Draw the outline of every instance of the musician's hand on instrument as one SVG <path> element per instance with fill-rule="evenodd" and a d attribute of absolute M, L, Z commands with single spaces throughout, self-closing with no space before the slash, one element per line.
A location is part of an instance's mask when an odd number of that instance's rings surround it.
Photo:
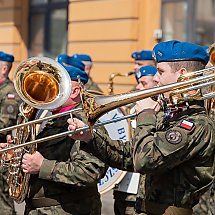
<path fill-rule="evenodd" d="M 11 135 L 7 135 L 6 139 L 8 144 L 12 144 L 13 142 L 12 136 Z"/>
<path fill-rule="evenodd" d="M 42 163 L 44 159 L 44 157 L 37 151 L 33 154 L 31 154 L 27 153 L 23 155 L 22 164 L 23 172 L 31 174 L 35 174 L 39 173 Z"/>
<path fill-rule="evenodd" d="M 9 145 L 8 147 L 8 144 L 12 144 L 13 142 L 11 135 L 7 135 L 6 139 L 7 141 L 7 143 L 0 143 L 0 149 L 2 149 L 10 147 Z M 4 153 L 6 153 L 4 159 L 6 160 L 10 160 L 13 156 L 13 154 L 14 150 L 9 150 L 9 151 L 1 153 L 0 154 L 1 157 Z"/>
<path fill-rule="evenodd" d="M 155 101 L 150 98 L 147 98 L 136 102 L 135 109 L 137 114 L 143 111 L 148 109 L 149 110 L 153 110 L 154 112 L 158 112 L 160 109 L 160 105 L 158 101 Z"/>
<path fill-rule="evenodd" d="M 92 139 L 92 135 L 89 129 L 82 131 L 72 134 L 69 135 L 72 139 L 79 140 L 83 141 L 87 143 L 88 142 Z M 81 128 L 87 125 L 80 120 L 76 118 L 71 118 L 73 119 L 69 118 L 67 122 L 69 123 L 68 130 L 70 131 L 74 131 L 79 128 Z"/>
<path fill-rule="evenodd" d="M 0 143 L 0 150 L 5 148 L 7 145 L 6 143 Z M 4 152 L 2 153 L 0 153 L 0 156 L 1 158 Z"/>

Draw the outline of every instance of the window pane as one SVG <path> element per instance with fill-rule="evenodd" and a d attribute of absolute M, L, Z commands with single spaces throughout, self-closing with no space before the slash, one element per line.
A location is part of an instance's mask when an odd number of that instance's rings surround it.
<path fill-rule="evenodd" d="M 66 52 L 67 38 L 67 10 L 65 9 L 56 9 L 58 10 L 54 10 L 51 14 L 51 18 L 50 35 L 50 55 L 53 57 L 57 57 L 55 56 L 61 53 L 65 53 Z"/>
<path fill-rule="evenodd" d="M 31 0 L 31 5 L 36 6 L 34 5 L 47 4 L 48 2 L 48 0 Z"/>
<path fill-rule="evenodd" d="M 196 0 L 196 21 L 195 38 L 195 42 L 199 44 L 205 45 L 209 45 L 213 43 L 215 38 L 215 24 L 214 26 L 215 20 L 215 5 L 214 0 L 203 0 L 205 1 L 200 0 Z"/>
<path fill-rule="evenodd" d="M 177 2 L 168 2 L 163 4 L 162 11 L 162 22 L 163 38 L 164 42 L 166 40 L 170 40 L 175 39 L 183 41 L 187 40 L 186 24 L 187 16 L 187 2 L 183 1 Z"/>
<path fill-rule="evenodd" d="M 36 56 L 41 55 L 43 54 L 44 40 L 44 15 L 42 14 L 32 15 L 30 26 L 31 26 L 30 37 L 30 42 L 31 40 L 30 47 L 30 56 Z"/>

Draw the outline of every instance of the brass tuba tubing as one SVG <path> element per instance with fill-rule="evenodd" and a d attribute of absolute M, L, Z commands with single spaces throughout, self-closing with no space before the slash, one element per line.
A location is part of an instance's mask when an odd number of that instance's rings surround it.
<path fill-rule="evenodd" d="M 11 126 L 7 128 L 0 129 L 0 133 L 6 132 L 16 129 L 26 126 L 32 125 L 34 124 L 38 124 L 44 121 L 52 119 L 59 117 L 60 117 L 76 112 L 82 111 L 84 109 L 80 108 L 75 108 L 77 109 L 74 109 L 61 113 L 53 115 L 38 119 L 34 120 L 24 123 L 12 126 Z"/>
<path fill-rule="evenodd" d="M 76 129 L 75 131 L 68 131 L 53 135 L 51 135 L 47 137 L 42 138 L 27 142 L 22 144 L 16 145 L 11 144 L 12 146 L 7 148 L 1 149 L 0 150 L 0 154 L 6 152 L 10 150 L 12 150 L 24 147 L 35 144 L 47 141 L 54 139 L 60 138 L 65 136 L 79 132 L 84 131 L 92 128 L 89 126 L 84 126 L 84 127 Z M 121 117 L 112 119 L 97 123 L 94 126 L 95 128 L 98 127 L 109 124 L 113 123 L 130 118 L 132 118 L 136 117 L 136 113 L 128 115 Z"/>

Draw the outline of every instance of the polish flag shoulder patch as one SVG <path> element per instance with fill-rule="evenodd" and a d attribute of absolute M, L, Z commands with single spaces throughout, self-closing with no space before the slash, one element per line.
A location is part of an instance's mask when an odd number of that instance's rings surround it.
<path fill-rule="evenodd" d="M 7 97 L 9 99 L 15 99 L 15 95 L 13 94 L 8 94 Z"/>
<path fill-rule="evenodd" d="M 182 128 L 189 130 L 190 130 L 194 127 L 194 123 L 190 122 L 186 120 L 183 120 L 180 124 L 179 126 Z"/>

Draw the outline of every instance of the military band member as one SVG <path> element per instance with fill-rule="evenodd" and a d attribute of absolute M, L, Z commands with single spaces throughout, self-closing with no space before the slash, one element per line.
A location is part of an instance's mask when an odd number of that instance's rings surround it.
<path fill-rule="evenodd" d="M 136 72 L 141 68 L 139 67 L 146 66 L 155 66 L 155 62 L 152 56 L 152 51 L 148 50 L 144 50 L 137 52 L 133 52 L 131 55 L 131 56 L 134 60 L 134 71 Z"/>
<path fill-rule="evenodd" d="M 88 82 L 85 87 L 87 89 L 85 90 L 90 90 L 99 92 L 103 92 L 102 91 L 98 85 L 94 82 L 91 76 L 91 74 L 93 63 L 92 59 L 89 55 L 85 54 L 75 54 L 71 56 L 73 57 L 72 58 L 78 61 L 83 63 L 85 66 L 85 72 L 88 74 L 89 78 Z"/>
<path fill-rule="evenodd" d="M 56 57 L 56 61 L 63 65 L 64 66 L 72 66 L 79 69 L 83 71 L 85 71 L 85 65 L 80 61 L 75 58 L 72 57 L 67 55 L 68 54 L 60 54 Z M 89 79 L 88 80 L 89 82 Z"/>
<path fill-rule="evenodd" d="M 128 215 L 133 214 L 135 202 L 136 202 L 136 195 L 137 194 L 133 193 L 137 191 L 128 191 L 127 188 L 129 184 L 136 183 L 136 180 L 140 179 L 138 178 L 136 174 L 129 173 L 128 172 L 120 183 L 116 185 L 113 191 L 114 199 L 114 209 L 115 215 Z M 155 62 L 152 56 L 152 51 L 148 50 L 143 50 L 141 51 L 137 51 L 132 53 L 131 56 L 134 60 L 134 72 L 137 73 L 140 69 L 141 67 L 146 66 L 154 66 Z M 152 76 L 148 75 L 150 76 L 141 76 L 144 81 L 145 88 L 147 88 L 147 84 L 151 85 L 152 83 L 151 82 Z M 142 85 L 141 83 L 139 84 L 132 89 L 135 90 L 140 87 L 141 89 Z M 133 109 L 134 104 L 129 104 L 128 106 L 127 104 L 128 109 Z M 137 83 L 138 81 L 137 74 L 136 77 Z M 149 83 L 148 80 L 146 84 L 146 81 L 148 79 L 149 79 Z M 133 123 L 134 125 L 134 120 Z"/>
<path fill-rule="evenodd" d="M 137 196 L 139 199 L 142 195 L 143 197 L 144 187 L 144 176 L 137 173 L 127 173 L 120 183 L 114 188 L 114 193 L 113 191 L 115 201 L 114 202 L 114 209 L 115 215 L 133 215 L 135 211 L 135 205 Z M 157 71 L 155 66 L 142 66 L 137 70 L 135 75 L 137 82 L 136 90 L 141 90 L 149 88 L 153 88 L 155 86 L 155 82 L 153 81 L 153 77 L 156 73 Z M 135 128 L 136 126 L 136 120 L 132 120 L 132 127 Z M 131 188 L 130 184 L 138 184 L 138 186 Z M 132 108 L 131 112 L 132 112 L 134 108 Z"/>
<path fill-rule="evenodd" d="M 155 87 L 156 83 L 154 82 L 153 78 L 157 71 L 156 67 L 154 66 L 143 66 L 136 72 L 135 77 L 136 79 L 138 84 L 137 84 L 136 88 L 137 90 L 141 90 Z"/>
<path fill-rule="evenodd" d="M 94 129 L 93 133 L 86 131 L 84 136 L 79 133 L 73 135 L 73 139 L 80 139 L 86 142 L 88 147 L 99 157 L 105 162 L 114 167 L 125 170 L 135 171 L 146 175 L 145 194 L 144 198 L 140 199 L 136 207 L 137 213 L 159 215 L 163 214 L 174 215 L 191 215 L 193 206 L 197 204 L 201 195 L 209 189 L 213 182 L 214 177 L 215 157 L 215 144 L 214 140 L 215 136 L 214 124 L 206 113 L 203 101 L 192 101 L 175 105 L 170 103 L 170 92 L 166 92 L 163 96 L 160 96 L 160 102 L 156 102 L 149 98 L 137 102 L 135 110 L 139 113 L 137 119 L 137 126 L 135 133 L 134 142 L 125 144 L 120 141 L 114 141 L 97 129 Z M 161 86 L 177 82 L 179 77 L 193 71 L 199 70 L 204 68 L 208 61 L 208 57 L 202 47 L 191 43 L 172 40 L 173 41 L 162 42 L 156 45 L 153 50 L 154 56 L 157 63 L 157 72 L 153 79 Z M 77 119 L 69 120 L 69 130 L 73 130 L 80 126 L 82 127 L 84 123 Z M 165 113 L 160 119 L 158 113 L 160 103 L 163 105 Z"/>
<path fill-rule="evenodd" d="M 14 125 L 16 122 L 18 111 L 18 110 L 20 103 L 20 99 L 17 94 L 15 90 L 13 82 L 10 80 L 8 76 L 11 70 L 13 62 L 14 62 L 14 57 L 13 55 L 2 52 L 0 52 L 0 129 Z M 14 208 L 14 204 L 12 200 L 9 196 L 8 190 L 7 179 L 6 168 L 5 170 L 4 168 L 0 170 L 0 210 L 2 215 L 8 215 L 15 214 Z M 6 134 L 0 134 L 0 142 L 2 143 L 6 142 L 6 135 L 8 134 L 4 133 Z"/>
<path fill-rule="evenodd" d="M 213 184 L 210 189 L 201 196 L 200 199 L 199 203 L 193 208 L 193 215 L 215 215 L 215 179 L 213 183 Z M 209 60 L 205 67 L 205 68 L 209 68 L 213 66 L 213 65 Z M 203 47 L 208 55 L 209 58 L 209 52 L 208 52 L 209 47 L 207 46 L 203 46 Z M 214 122 L 215 119 L 215 116 L 213 112 L 211 116 Z"/>
<path fill-rule="evenodd" d="M 31 175 L 28 192 L 28 194 L 25 200 L 26 204 L 25 213 L 31 215 L 39 214 L 80 215 L 82 214 L 101 215 L 101 207 L 100 194 L 98 193 L 97 184 L 102 175 L 105 171 L 105 165 L 97 158 L 90 153 L 80 150 L 80 141 L 76 141 L 67 136 L 51 140 L 38 145 L 37 150 L 34 154 L 25 153 L 22 160 L 22 167 L 24 172 Z M 87 83 L 88 77 L 85 72 L 77 68 L 69 66 L 71 67 L 65 67 L 71 79 L 72 85 L 72 91 L 68 100 L 60 107 L 53 111 L 54 114 L 66 111 L 80 106 L 81 99 L 80 96 L 80 86 L 77 77 L 79 76 L 81 81 L 83 84 Z M 68 126 L 67 120 L 70 116 L 66 115 L 65 116 L 48 121 L 42 131 L 37 136 L 38 139 L 63 132 L 67 130 Z M 84 118 L 81 113 L 76 116 L 84 121 Z M 8 139 L 8 143 L 12 140 Z"/>
<path fill-rule="evenodd" d="M 14 56 L 3 52 L 0 52 L 0 114 L 0 128 L 4 128 L 16 124 L 16 122 L 18 111 L 19 106 L 21 101 L 15 90 L 13 82 L 8 77 L 14 61 Z M 6 134 L 0 134 L 0 141 L 2 142 L 6 142 Z"/>

